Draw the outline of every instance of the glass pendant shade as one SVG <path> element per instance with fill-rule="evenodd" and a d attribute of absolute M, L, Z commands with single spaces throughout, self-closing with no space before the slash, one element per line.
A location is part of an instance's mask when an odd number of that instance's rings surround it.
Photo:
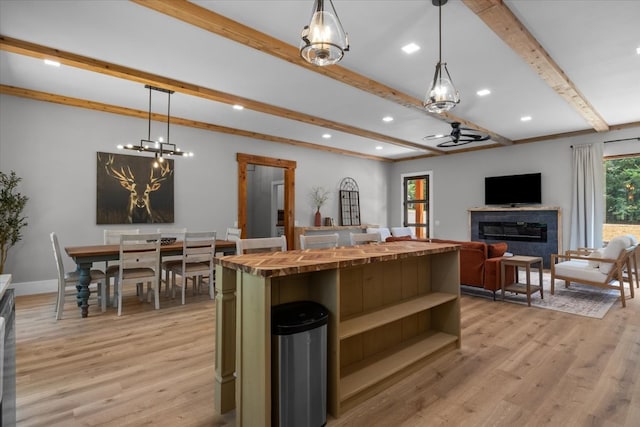
<path fill-rule="evenodd" d="M 447 68 L 446 63 L 442 63 L 442 7 L 449 0 L 432 0 L 432 4 L 438 7 L 438 16 L 439 20 L 438 24 L 439 36 L 439 54 L 434 76 L 431 84 L 424 100 L 423 105 L 428 112 L 433 113 L 440 113 L 449 111 L 457 105 L 460 101 L 459 93 L 453 85 L 452 80 Z"/>
<path fill-rule="evenodd" d="M 310 21 L 309 25 L 305 26 L 302 32 L 302 41 L 300 47 L 300 54 L 303 59 L 312 64 L 320 66 L 324 66 L 334 64 L 341 60 L 345 51 L 349 50 L 348 38 L 344 30 L 336 13 L 331 0 L 326 4 L 324 0 L 315 0 L 313 12 Z"/>
<path fill-rule="evenodd" d="M 440 113 L 448 111 L 457 105 L 460 101 L 459 93 L 453 84 L 445 63 L 438 62 L 433 80 L 427 93 L 423 104 L 427 111 L 434 113 Z"/>

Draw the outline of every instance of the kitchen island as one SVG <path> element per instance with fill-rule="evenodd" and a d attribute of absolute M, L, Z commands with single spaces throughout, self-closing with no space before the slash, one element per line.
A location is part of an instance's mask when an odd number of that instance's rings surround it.
<path fill-rule="evenodd" d="M 271 395 L 271 307 L 285 302 L 308 300 L 322 304 L 330 311 L 327 335 L 327 411 L 336 417 L 423 366 L 435 357 L 460 347 L 459 245 L 402 241 L 367 245 L 239 255 L 216 259 L 216 366 L 215 401 L 217 410 L 223 413 L 236 408 L 237 425 L 270 425 L 272 420 Z"/>

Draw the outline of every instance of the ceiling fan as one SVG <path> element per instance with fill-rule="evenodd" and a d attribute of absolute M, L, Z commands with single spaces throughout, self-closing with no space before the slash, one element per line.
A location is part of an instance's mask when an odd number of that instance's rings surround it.
<path fill-rule="evenodd" d="M 489 140 L 490 136 L 487 134 L 471 128 L 461 127 L 459 122 L 451 122 L 452 132 L 448 135 L 430 135 L 423 137 L 423 140 L 430 141 L 443 140 L 439 144 L 438 142 L 437 147 L 455 147 L 465 145 L 473 142 L 477 142 Z"/>

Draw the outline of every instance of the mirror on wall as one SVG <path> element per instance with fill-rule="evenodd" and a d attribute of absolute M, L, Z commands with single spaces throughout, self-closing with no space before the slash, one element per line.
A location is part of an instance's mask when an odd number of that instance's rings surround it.
<path fill-rule="evenodd" d="M 247 201 L 246 238 L 254 238 L 275 237 L 284 234 L 284 213 L 280 225 L 280 234 L 278 234 L 278 210 L 284 212 L 284 169 L 275 167 L 249 164 L 247 168 Z M 278 200 L 278 190 L 281 193 L 280 204 Z"/>
<path fill-rule="evenodd" d="M 238 227 L 242 229 L 242 238 L 254 238 L 286 235 L 288 247 L 293 248 L 295 170 L 296 162 L 294 161 L 237 153 L 238 167 Z"/>

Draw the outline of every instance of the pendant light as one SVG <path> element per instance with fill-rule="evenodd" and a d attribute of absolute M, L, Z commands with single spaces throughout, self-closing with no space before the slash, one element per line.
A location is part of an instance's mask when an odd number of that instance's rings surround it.
<path fill-rule="evenodd" d="M 438 7 L 439 13 L 439 58 L 437 63 L 433 80 L 427 93 L 423 104 L 427 111 L 434 113 L 440 113 L 448 111 L 455 107 L 460 101 L 459 93 L 453 85 L 446 63 L 442 63 L 442 57 L 441 53 L 442 49 L 441 11 L 442 5 L 446 4 L 448 0 L 432 0 L 432 4 Z"/>
<path fill-rule="evenodd" d="M 169 137 L 170 125 L 170 109 L 171 95 L 174 91 L 145 84 L 145 88 L 149 89 L 148 133 L 147 139 L 141 139 L 139 145 L 130 144 L 117 146 L 118 149 L 123 149 L 132 150 L 140 152 L 150 152 L 154 154 L 156 160 L 152 166 L 158 167 L 160 163 L 164 162 L 166 156 L 174 156 L 193 157 L 193 152 L 184 152 L 174 144 L 170 143 Z M 166 142 L 161 138 L 157 141 L 151 140 L 151 110 L 152 90 L 167 93 L 168 97 L 167 122 L 167 133 Z"/>
<path fill-rule="evenodd" d="M 312 64 L 319 66 L 324 66 L 334 64 L 341 60 L 345 51 L 349 50 L 348 38 L 341 24 L 332 2 L 332 0 L 328 0 L 328 4 L 323 0 L 315 0 L 311 18 L 309 24 L 303 28 L 301 37 L 302 41 L 300 45 L 300 54 L 303 59 Z"/>

